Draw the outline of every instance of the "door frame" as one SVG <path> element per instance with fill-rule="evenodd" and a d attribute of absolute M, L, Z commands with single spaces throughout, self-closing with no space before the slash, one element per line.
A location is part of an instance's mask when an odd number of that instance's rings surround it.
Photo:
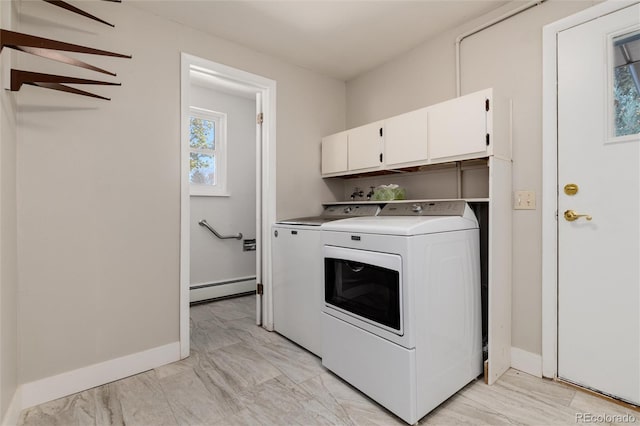
<path fill-rule="evenodd" d="M 182 359 L 188 357 L 190 352 L 189 296 L 190 278 L 190 208 L 189 173 L 189 142 L 188 93 L 190 82 L 189 72 L 192 66 L 200 68 L 217 78 L 234 85 L 249 88 L 256 93 L 261 102 L 264 119 L 261 130 L 256 130 L 257 153 L 256 169 L 256 231 L 257 265 L 256 276 L 257 282 L 263 284 L 264 292 L 263 297 L 258 295 L 256 309 L 256 323 L 269 330 L 273 330 L 273 314 L 271 293 L 271 267 L 270 226 L 275 222 L 276 202 L 276 81 L 235 68 L 182 52 L 181 57 L 181 98 L 180 159 L 181 163 L 180 182 L 180 270 L 179 325 L 180 355 Z"/>
<path fill-rule="evenodd" d="M 545 26 L 543 30 L 543 107 L 542 116 L 543 124 L 542 137 L 542 253 L 542 376 L 553 378 L 557 377 L 558 339 L 558 178 L 557 99 L 557 34 L 563 31 L 625 8 L 640 2 L 636 0 L 609 0 L 602 3 Z"/>

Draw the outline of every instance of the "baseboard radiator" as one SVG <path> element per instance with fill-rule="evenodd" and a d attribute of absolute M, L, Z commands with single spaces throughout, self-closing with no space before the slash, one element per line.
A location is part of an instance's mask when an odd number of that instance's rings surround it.
<path fill-rule="evenodd" d="M 190 284 L 190 300 L 191 304 L 238 295 L 251 293 L 255 292 L 256 286 L 256 276 L 251 276 L 247 277 L 240 277 L 207 283 Z"/>

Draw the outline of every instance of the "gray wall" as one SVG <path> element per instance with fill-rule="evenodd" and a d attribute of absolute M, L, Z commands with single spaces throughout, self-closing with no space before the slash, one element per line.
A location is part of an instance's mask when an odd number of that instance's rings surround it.
<path fill-rule="evenodd" d="M 462 41 L 462 86 L 463 94 L 493 86 L 502 94 L 513 99 L 513 189 L 534 189 L 540 199 L 542 172 L 541 162 L 542 40 L 542 26 L 597 3 L 597 1 L 551 1 Z M 514 6 L 509 4 L 499 10 L 441 35 L 373 70 L 347 82 L 347 126 L 352 127 L 455 97 L 455 40 L 457 36 Z M 541 213 L 539 204 L 535 211 L 513 211 L 513 270 L 517 272 L 513 276 L 512 346 L 537 354 L 541 354 Z"/>
<path fill-rule="evenodd" d="M 192 84 L 191 105 L 227 114 L 227 181 L 228 197 L 214 197 L 194 196 L 190 197 L 190 228 L 190 284 L 200 284 L 241 277 L 254 276 L 256 271 L 256 251 L 242 252 L 242 241 L 233 239 L 227 240 L 217 239 L 206 229 L 198 225 L 199 220 L 205 219 L 219 232 L 225 234 L 235 234 L 242 231 L 244 239 L 256 239 L 256 219 L 256 101 L 219 92 Z"/>
<path fill-rule="evenodd" d="M 17 371 L 18 323 L 18 285 L 17 252 L 16 149 L 17 134 L 16 117 L 16 102 L 14 94 L 3 89 L 0 92 L 0 280 L 0 420 L 4 418 L 18 385 Z M 0 26 L 4 29 L 13 29 L 12 25 L 15 21 L 13 3 L 4 1 L 0 3 Z M 0 58 L 0 65 L 3 88 L 9 65 L 8 60 L 15 60 L 15 55 L 10 49 L 4 49 Z"/>
<path fill-rule="evenodd" d="M 132 60 L 91 57 L 90 62 L 117 71 L 122 87 L 95 87 L 90 89 L 114 98 L 108 102 L 25 86 L 19 94 L 18 187 L 18 271 L 20 278 L 19 322 L 20 382 L 24 383 L 178 341 L 179 337 L 180 94 L 180 55 L 182 51 L 277 80 L 277 163 L 279 172 L 277 180 L 277 213 L 278 217 L 311 214 L 321 210 L 317 200 L 336 197 L 319 177 L 320 158 L 319 141 L 322 136 L 345 128 L 345 83 L 337 81 L 141 11 L 132 1 L 120 3 L 92 2 L 91 12 L 117 25 L 115 29 L 83 19 L 42 2 L 23 2 L 19 28 L 24 32 L 134 55 Z M 72 74 L 84 78 L 111 78 L 22 55 L 19 65 L 44 72 Z M 290 195 L 294 188 L 301 193 L 295 201 Z"/>

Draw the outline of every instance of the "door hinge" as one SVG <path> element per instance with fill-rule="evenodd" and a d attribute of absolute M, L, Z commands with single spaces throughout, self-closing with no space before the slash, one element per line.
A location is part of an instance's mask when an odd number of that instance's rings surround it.
<path fill-rule="evenodd" d="M 490 101 L 491 100 L 487 99 L 485 101 L 485 109 L 487 112 L 490 111 Z"/>
<path fill-rule="evenodd" d="M 382 126 L 379 130 L 380 137 L 383 137 L 383 129 Z"/>
<path fill-rule="evenodd" d="M 488 132 L 486 135 L 486 146 L 489 146 L 490 144 L 490 135 Z"/>
<path fill-rule="evenodd" d="M 261 295 L 263 295 L 263 291 L 264 291 L 262 283 L 257 283 L 256 294 Z"/>
<path fill-rule="evenodd" d="M 264 117 L 264 113 L 261 113 L 257 114 L 257 124 L 261 125 L 262 123 L 263 125 Z"/>
<path fill-rule="evenodd" d="M 381 164 L 383 161 L 383 153 L 380 153 L 379 157 L 380 161 Z"/>

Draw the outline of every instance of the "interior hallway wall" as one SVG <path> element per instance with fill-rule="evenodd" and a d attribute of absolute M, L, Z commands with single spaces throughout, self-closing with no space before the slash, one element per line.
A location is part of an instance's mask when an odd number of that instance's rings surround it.
<path fill-rule="evenodd" d="M 231 95 L 192 84 L 191 105 L 227 114 L 227 186 L 229 197 L 191 196 L 190 243 L 190 284 L 206 284 L 218 281 L 256 275 L 256 251 L 243 252 L 241 240 L 232 239 L 224 240 L 218 239 L 205 228 L 197 224 L 203 218 L 220 233 L 230 235 L 242 232 L 244 239 L 256 239 L 256 103 L 255 99 Z"/>
<path fill-rule="evenodd" d="M 26 33 L 133 55 L 131 60 L 97 57 L 86 58 L 90 63 L 118 72 L 115 78 L 24 55 L 20 57 L 19 67 L 45 72 L 121 82 L 122 87 L 91 87 L 87 89 L 113 98 L 110 102 L 25 86 L 18 94 L 18 246 L 20 353 L 19 383 L 28 382 L 179 341 L 180 123 L 180 51 L 277 80 L 277 166 L 277 215 L 281 217 L 319 213 L 318 199 L 334 199 L 333 188 L 320 179 L 320 137 L 345 128 L 345 84 L 235 44 L 158 17 L 136 8 L 135 1 L 85 3 L 92 13 L 117 25 L 114 29 L 41 2 L 24 1 L 19 26 Z"/>
<path fill-rule="evenodd" d="M 18 352 L 18 278 L 17 255 L 17 205 L 16 182 L 16 150 L 17 136 L 16 113 L 17 108 L 15 94 L 4 89 L 11 61 L 15 60 L 15 53 L 9 49 L 4 49 L 0 58 L 0 76 L 3 88 L 0 92 L 0 282 L 0 420 L 12 421 L 4 416 L 13 414 L 7 412 L 18 388 Z M 15 17 L 15 4 L 10 1 L 1 1 L 0 6 L 0 27 L 4 29 L 14 29 Z"/>
<path fill-rule="evenodd" d="M 535 190 L 539 201 L 542 178 L 541 154 L 542 52 L 542 26 L 594 5 L 599 1 L 567 1 L 551 0 L 469 38 L 462 41 L 462 89 L 464 94 L 493 86 L 500 94 L 513 99 L 513 189 Z M 441 35 L 375 69 L 347 82 L 347 127 L 353 127 L 453 98 L 456 94 L 455 71 L 455 40 L 457 36 L 516 6 L 508 4 L 502 8 Z M 512 346 L 541 355 L 541 212 L 539 203 L 535 211 L 513 211 L 513 255 Z"/>

